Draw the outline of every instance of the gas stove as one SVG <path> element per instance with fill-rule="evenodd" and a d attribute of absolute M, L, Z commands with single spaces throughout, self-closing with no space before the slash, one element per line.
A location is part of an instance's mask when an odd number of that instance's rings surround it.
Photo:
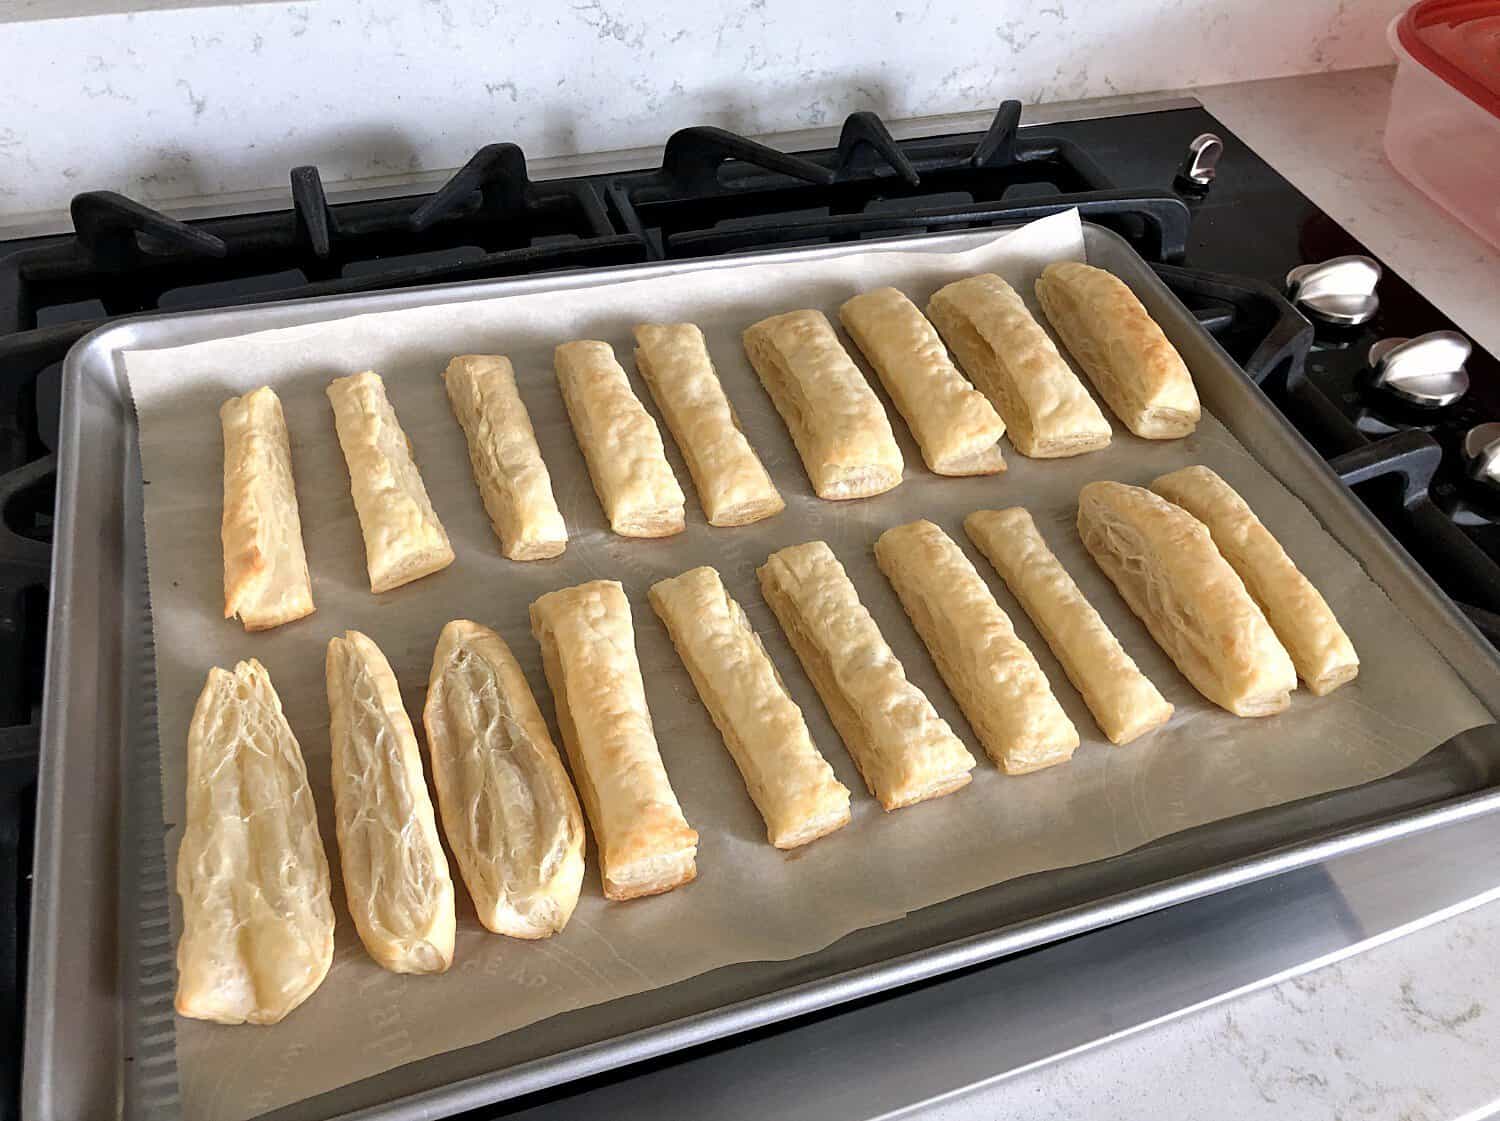
<path fill-rule="evenodd" d="M 1005 102 L 985 129 L 899 139 L 873 114 L 856 112 L 829 146 L 792 154 L 715 128 L 687 128 L 669 138 L 657 167 L 533 180 L 522 152 L 511 144 L 487 145 L 435 192 L 331 202 L 314 167 L 291 171 L 289 205 L 263 212 L 182 221 L 106 191 L 79 195 L 72 204 L 73 233 L 0 243 L 0 1114 L 16 1113 L 31 849 L 61 362 L 69 347 L 94 328 L 123 316 L 484 278 L 983 227 L 1026 220 L 1069 207 L 1125 236 L 1490 640 L 1500 642 L 1500 443 L 1500 371 L 1496 357 L 1469 345 L 1445 317 L 1195 103 L 1020 129 L 1020 103 Z"/>

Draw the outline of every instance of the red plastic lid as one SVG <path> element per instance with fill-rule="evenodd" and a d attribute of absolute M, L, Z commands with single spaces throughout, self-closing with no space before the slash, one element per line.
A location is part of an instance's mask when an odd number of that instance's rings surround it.
<path fill-rule="evenodd" d="M 1399 42 L 1415 59 L 1450 85 L 1496 117 L 1500 117 L 1500 0 L 1420 0 L 1406 12 L 1397 25 Z"/>

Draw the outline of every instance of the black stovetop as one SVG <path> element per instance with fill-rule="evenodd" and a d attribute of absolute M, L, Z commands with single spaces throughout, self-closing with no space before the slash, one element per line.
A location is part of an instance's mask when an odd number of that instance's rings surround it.
<path fill-rule="evenodd" d="M 314 168 L 293 170 L 288 210 L 183 224 L 106 191 L 79 196 L 72 209 L 77 234 L 0 243 L 0 1118 L 17 1112 L 21 1021 L 54 478 L 61 362 L 69 346 L 94 326 L 122 315 L 818 243 L 1013 223 L 1070 206 L 1126 235 L 1313 444 L 1493 641 L 1500 632 L 1500 493 L 1467 478 L 1458 446 L 1472 425 L 1500 419 L 1500 371 L 1494 356 L 1474 350 L 1469 394 L 1447 409 L 1419 412 L 1369 386 L 1367 350 L 1379 337 L 1415 336 L 1454 325 L 1388 267 L 1379 286 L 1380 312 L 1361 329 L 1312 329 L 1280 296 L 1290 267 L 1366 250 L 1201 108 L 1177 109 L 1016 129 L 1020 106 L 1007 102 L 988 132 L 896 142 L 870 113 L 850 117 L 837 148 L 791 157 L 715 129 L 686 129 L 670 138 L 662 168 L 532 183 L 519 148 L 491 144 L 436 193 L 329 206 Z M 1174 178 L 1190 141 L 1207 131 L 1225 142 L 1216 180 L 1205 194 Z"/>

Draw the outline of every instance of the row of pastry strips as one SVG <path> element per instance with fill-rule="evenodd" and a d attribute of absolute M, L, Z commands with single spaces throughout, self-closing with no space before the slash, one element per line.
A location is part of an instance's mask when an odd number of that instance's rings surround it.
<path fill-rule="evenodd" d="M 188 822 L 177 866 L 185 916 L 177 1007 L 185 1014 L 232 1022 L 275 1022 L 308 996 L 326 973 L 333 949 L 328 874 L 300 752 L 263 667 L 253 661 L 210 673 L 189 731 Z M 1205 697 L 1241 716 L 1265 716 L 1284 709 L 1299 674 L 1320 695 L 1355 677 L 1359 660 L 1326 603 L 1237 494 L 1209 468 L 1189 467 L 1157 479 L 1150 490 L 1106 481 L 1081 491 L 1077 526 L 1085 546 L 1165 652 Z M 502 638 L 479 623 L 452 621 L 438 639 L 423 716 L 444 830 L 482 922 L 496 932 L 533 939 L 562 930 L 578 901 L 583 871 L 583 825 L 577 799 L 522 672 Z M 348 903 L 362 941 L 378 963 L 397 972 L 441 972 L 452 962 L 455 900 L 412 726 L 389 664 L 373 641 L 353 630 L 329 642 L 327 672 L 335 813 Z M 668 891 L 695 878 L 698 834 L 687 823 L 662 763 L 640 674 L 629 603 L 618 581 L 596 581 L 542 595 L 529 610 L 571 768 L 599 849 L 604 895 L 621 900 Z M 777 550 L 758 571 L 760 587 L 871 793 L 890 811 L 967 786 L 976 761 L 899 663 L 830 547 L 817 540 Z M 803 716 L 745 615 L 710 566 L 655 583 L 648 593 L 778 848 L 799 847 L 850 821 L 850 796 L 812 740 Z M 962 549 L 933 522 L 916 521 L 882 532 L 873 552 L 984 749 L 1005 773 L 1020 774 L 1068 761 L 1081 740 L 1032 654 Z M 1174 708 L 1142 673 L 1048 547 L 1024 508 L 973 512 L 963 526 L 1032 620 L 1110 741 L 1122 745 L 1167 722 Z M 275 875 L 251 893 L 226 886 L 223 852 L 243 854 L 242 876 Z M 247 925 L 280 947 L 272 965 L 238 934 Z M 262 821 L 261 842 L 281 851 L 253 853 L 241 837 L 246 820 Z M 281 896 L 276 914 L 241 914 L 245 901 Z M 271 790 L 281 803 L 256 805 Z"/>
<path fill-rule="evenodd" d="M 1096 450 L 1110 443 L 1110 423 L 1015 291 L 998 276 L 987 273 L 946 285 L 928 303 L 928 318 L 896 288 L 882 288 L 851 298 L 839 316 L 906 420 L 931 471 L 946 475 L 988 474 L 1005 469 L 998 440 L 1006 433 L 1025 456 L 1056 457 Z M 744 345 L 757 374 L 787 425 L 817 496 L 832 500 L 869 497 L 898 486 L 905 465 L 884 409 L 821 311 L 801 310 L 767 318 L 744 331 Z M 286 425 L 275 392 L 264 388 L 225 403 L 221 411 L 226 447 L 224 522 L 226 617 L 239 616 L 248 630 L 271 627 L 309 614 L 313 605 L 297 510 Z M 1047 267 L 1036 287 L 1051 320 L 1110 407 L 1139 436 L 1170 439 L 1192 431 L 1200 412 L 1187 367 L 1126 285 L 1105 271 L 1067 261 Z M 565 405 L 597 494 L 615 533 L 638 537 L 665 537 L 685 529 L 684 495 L 665 456 L 661 436 L 607 343 L 582 339 L 556 348 L 555 367 Z M 442 569 L 455 557 L 378 374 L 367 372 L 336 380 L 327 388 L 364 538 L 371 590 L 382 592 Z M 697 326 L 646 324 L 636 328 L 636 363 L 688 465 L 710 525 L 741 526 L 778 513 L 785 504 L 738 423 Z M 451 406 L 466 436 L 474 477 L 505 556 L 518 561 L 553 557 L 565 550 L 567 533 L 511 364 L 500 356 L 460 356 L 443 373 Z M 955 368 L 947 350 L 955 353 L 982 393 Z"/>

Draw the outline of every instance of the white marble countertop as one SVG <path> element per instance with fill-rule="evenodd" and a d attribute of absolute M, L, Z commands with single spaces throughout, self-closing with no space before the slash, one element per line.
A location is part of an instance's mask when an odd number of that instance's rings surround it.
<path fill-rule="evenodd" d="M 1033 1070 L 921 1113 L 924 1121 L 973 1121 L 1012 1117 L 1035 1119 L 1200 1117 L 1223 1121 L 1300 1118 L 1468 1121 L 1500 1110 L 1500 969 L 1500 902 L 1492 902 L 1328 966 Z M 1485 244 L 1399 176 L 1384 159 L 1380 141 L 1393 72 L 1383 68 L 1245 83 L 1192 91 L 1221 121 L 1488 349 L 1500 351 L 1500 252 Z"/>
<path fill-rule="evenodd" d="M 1194 91 L 1206 108 L 1457 323 L 1471 337 L 1493 353 L 1500 353 L 1500 250 L 1488 245 L 1396 172 L 1385 158 L 1382 143 L 1393 70 L 1385 67 L 1212 87 Z"/>
<path fill-rule="evenodd" d="M 165 3 L 161 0 L 0 0 L 0 219 L 65 211 L 70 196 L 88 187 L 113 189 L 153 205 L 194 205 L 190 200 L 285 186 L 288 167 L 315 162 L 329 188 L 457 167 L 485 142 L 519 143 L 532 160 L 653 144 L 686 125 L 719 125 L 744 133 L 835 125 L 852 110 L 874 110 L 887 120 L 975 110 L 1014 96 L 1033 103 L 1150 90 L 1163 79 L 1196 85 L 1372 65 L 1390 59 L 1384 26 L 1409 0 L 1296 0 L 1268 19 L 1263 5 L 1172 0 L 990 0 L 985 4 L 868 0 L 818 5 L 799 0 L 575 0 L 554 4 L 504 4 L 497 0 L 347 0 Z"/>
<path fill-rule="evenodd" d="M 1495 948 L 1500 945 L 1500 902 L 1494 902 L 1331 965 L 1013 1077 L 987 1089 L 920 1113 L 923 1121 L 973 1121 L 1023 1117 L 1035 1121 L 1087 1118 L 1207 1118 L 1216 1121 L 1286 1121 L 1291 1118 L 1388 1121 L 1468 1121 L 1500 1108 L 1500 1069 L 1493 1060 L 1500 1034 L 1500 977 L 1494 967 Z"/>

